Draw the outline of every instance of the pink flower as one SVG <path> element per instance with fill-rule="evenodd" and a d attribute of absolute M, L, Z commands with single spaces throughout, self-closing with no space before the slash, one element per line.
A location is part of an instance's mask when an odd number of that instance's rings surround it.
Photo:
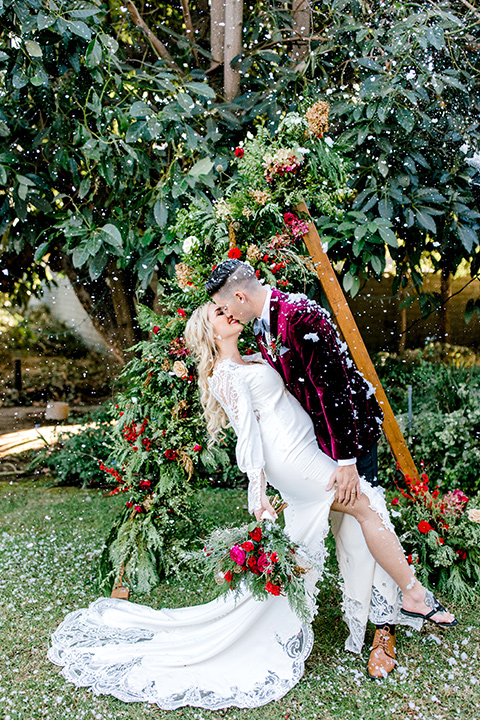
<path fill-rule="evenodd" d="M 395 505 L 399 504 L 399 497 L 395 497 L 390 504 Z"/>
<path fill-rule="evenodd" d="M 160 329 L 160 327 L 159 326 L 155 326 L 152 328 L 152 332 L 155 334 L 159 334 L 158 333 Z"/>
<path fill-rule="evenodd" d="M 186 311 L 183 309 L 178 307 L 177 312 L 182 318 L 185 318 L 186 316 Z"/>
<path fill-rule="evenodd" d="M 195 444 L 193 449 L 195 453 L 196 452 L 200 452 L 202 449 L 202 445 L 196 444 Z"/>
<path fill-rule="evenodd" d="M 243 565 L 245 561 L 246 556 L 244 550 L 237 545 L 234 545 L 230 550 L 230 557 L 235 563 L 239 565 Z"/>
<path fill-rule="evenodd" d="M 261 553 L 258 558 L 257 563 L 258 569 L 262 572 L 266 571 L 269 567 L 270 566 L 270 562 L 268 557 L 265 553 Z"/>

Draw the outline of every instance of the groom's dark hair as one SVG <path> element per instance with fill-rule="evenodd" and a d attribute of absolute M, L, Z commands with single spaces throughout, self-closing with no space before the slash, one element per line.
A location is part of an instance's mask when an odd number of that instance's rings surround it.
<path fill-rule="evenodd" d="M 237 259 L 229 259 L 216 266 L 205 283 L 205 290 L 210 297 L 212 296 L 225 286 L 225 284 L 230 284 L 230 280 L 242 285 L 246 283 L 250 283 L 252 279 L 257 281 L 253 268 L 248 264 Z"/>

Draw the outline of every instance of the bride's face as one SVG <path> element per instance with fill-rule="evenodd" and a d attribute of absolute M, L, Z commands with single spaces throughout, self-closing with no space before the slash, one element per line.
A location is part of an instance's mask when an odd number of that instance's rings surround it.
<path fill-rule="evenodd" d="M 225 340 L 233 337 L 238 338 L 244 326 L 233 318 L 227 316 L 223 308 L 213 303 L 211 303 L 208 310 L 208 317 L 213 327 L 216 343 L 220 340 Z"/>

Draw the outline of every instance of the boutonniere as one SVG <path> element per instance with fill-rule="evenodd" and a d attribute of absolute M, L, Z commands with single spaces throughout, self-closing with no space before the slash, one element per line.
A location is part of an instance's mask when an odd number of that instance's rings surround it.
<path fill-rule="evenodd" d="M 284 345 L 282 336 L 281 332 L 275 339 L 271 337 L 268 332 L 264 340 L 264 346 L 266 349 L 267 353 L 271 356 L 273 360 L 276 360 L 290 349 Z"/>

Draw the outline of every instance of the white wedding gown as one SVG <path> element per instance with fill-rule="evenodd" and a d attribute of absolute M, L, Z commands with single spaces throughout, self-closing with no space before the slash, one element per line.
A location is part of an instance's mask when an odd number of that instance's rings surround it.
<path fill-rule="evenodd" d="M 236 600 L 232 593 L 200 606 L 157 610 L 120 599 L 100 598 L 87 607 L 70 613 L 53 634 L 47 658 L 62 667 L 62 677 L 78 686 L 89 686 L 96 694 L 110 694 L 125 702 L 144 701 L 168 710 L 188 705 L 214 710 L 230 706 L 254 708 L 280 698 L 300 680 L 313 643 L 312 627 L 297 618 L 282 595 L 257 602 L 245 591 Z M 225 409 L 237 434 L 237 462 L 249 477 L 249 509 L 258 507 L 264 474 L 269 484 L 278 490 L 288 505 L 285 511 L 286 530 L 295 542 L 305 544 L 321 569 L 325 556 L 324 540 L 328 532 L 333 491 L 324 491 L 336 463 L 318 449 L 311 421 L 295 398 L 286 391 L 281 378 L 270 366 L 254 361 L 242 366 L 226 360 L 215 369 L 210 387 Z M 366 546 L 358 522 L 350 516 L 331 513 L 342 579 L 344 617 L 350 630 L 345 648 L 360 653 L 368 617 L 374 622 L 403 622 L 419 627 L 421 622 L 398 615 L 400 592 L 389 576 L 375 563 Z M 381 492 L 362 482 L 362 489 L 387 526 L 391 527 Z"/>

